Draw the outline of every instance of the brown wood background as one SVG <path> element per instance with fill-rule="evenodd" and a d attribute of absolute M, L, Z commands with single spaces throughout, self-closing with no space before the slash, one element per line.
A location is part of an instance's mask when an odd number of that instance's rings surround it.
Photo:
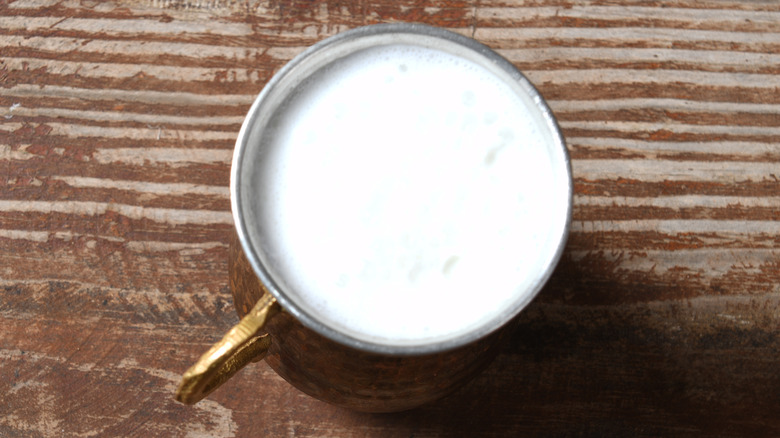
<path fill-rule="evenodd" d="M 401 0 L 97 1 L 0 0 L 0 395 L 0 437 L 119 436 L 203 437 L 284 436 L 353 437 L 508 436 L 779 436 L 780 428 L 780 6 L 776 1 Z M 171 400 L 180 374 L 237 319 L 227 290 L 227 245 L 230 228 L 228 174 L 234 138 L 251 101 L 274 72 L 305 47 L 335 32 L 365 24 L 415 20 L 449 28 L 490 45 L 524 70 L 548 100 L 559 119 L 571 151 L 575 181 L 574 220 L 567 251 L 549 286 L 524 314 L 510 346 L 482 376 L 450 398 L 415 411 L 390 415 L 359 414 L 322 404 L 291 388 L 262 363 L 247 369 L 206 401 L 189 408 Z"/>

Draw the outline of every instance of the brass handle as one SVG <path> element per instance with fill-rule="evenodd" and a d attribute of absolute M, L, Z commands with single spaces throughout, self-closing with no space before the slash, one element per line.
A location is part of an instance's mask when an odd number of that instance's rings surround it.
<path fill-rule="evenodd" d="M 222 340 L 215 344 L 191 367 L 183 374 L 181 384 L 177 390 L 175 398 L 180 402 L 187 404 L 194 404 L 203 399 L 229 379 L 250 362 L 261 360 L 265 355 L 271 342 L 269 334 L 259 335 L 269 318 L 278 313 L 281 309 L 273 296 L 266 292 L 264 296 L 256 303 L 252 310 L 243 317 L 239 323 L 229 330 Z"/>

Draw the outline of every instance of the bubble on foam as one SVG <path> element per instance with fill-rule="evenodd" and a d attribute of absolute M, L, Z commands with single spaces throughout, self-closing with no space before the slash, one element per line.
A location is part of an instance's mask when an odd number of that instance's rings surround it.
<path fill-rule="evenodd" d="M 283 111 L 279 131 L 263 139 L 275 152 L 260 170 L 266 173 L 260 192 L 273 194 L 267 213 L 275 228 L 266 233 L 266 250 L 275 253 L 273 273 L 289 279 L 292 299 L 330 326 L 366 339 L 408 343 L 451 337 L 491 319 L 535 281 L 546 259 L 537 257 L 543 242 L 550 239 L 556 220 L 530 212 L 544 211 L 548 200 L 537 187 L 551 183 L 552 166 L 539 131 L 533 129 L 526 101 L 482 66 L 447 53 L 427 48 L 395 45 L 377 48 L 354 54 L 307 81 Z M 479 290 L 479 302 L 466 299 Z"/>
<path fill-rule="evenodd" d="M 485 156 L 484 160 L 484 164 L 489 166 L 493 164 L 494 164 L 495 160 L 496 160 L 496 156 L 500 150 L 504 147 L 504 145 L 501 145 L 491 148 Z"/>
<path fill-rule="evenodd" d="M 455 255 L 451 256 L 447 259 L 442 267 L 442 273 L 445 275 L 449 275 L 452 271 L 456 264 L 459 259 L 459 257 Z"/>

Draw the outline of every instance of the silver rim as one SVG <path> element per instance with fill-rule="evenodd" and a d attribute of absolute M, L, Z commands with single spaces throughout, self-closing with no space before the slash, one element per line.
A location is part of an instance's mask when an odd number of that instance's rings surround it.
<path fill-rule="evenodd" d="M 503 326 L 523 310 L 539 292 L 550 277 L 562 254 L 569 231 L 571 219 L 572 192 L 571 163 L 561 132 L 549 107 L 535 88 L 511 63 L 486 46 L 472 39 L 442 29 L 420 24 L 398 23 L 372 25 L 350 30 L 326 39 L 314 45 L 296 57 L 282 68 L 266 85 L 249 110 L 238 136 L 231 169 L 231 203 L 233 216 L 240 243 L 257 276 L 279 302 L 286 311 L 294 316 L 305 326 L 334 341 L 361 350 L 381 354 L 404 355 L 429 354 L 449 350 L 472 342 L 484 337 Z M 257 247 L 253 244 L 245 217 L 239 202 L 242 194 L 241 176 L 251 128 L 261 115 L 262 109 L 271 92 L 283 80 L 303 80 L 307 76 L 301 67 L 308 58 L 326 53 L 337 54 L 345 42 L 379 38 L 390 43 L 397 41 L 402 36 L 407 39 L 409 35 L 438 40 L 447 45 L 458 45 L 480 55 L 484 60 L 508 74 L 534 101 L 554 140 L 552 147 L 561 149 L 567 176 L 568 204 L 566 208 L 567 216 L 554 255 L 538 283 L 526 296 L 479 329 L 445 341 L 416 346 L 389 345 L 371 342 L 349 336 L 326 325 L 305 311 L 286 295 L 273 279 L 262 262 Z"/>

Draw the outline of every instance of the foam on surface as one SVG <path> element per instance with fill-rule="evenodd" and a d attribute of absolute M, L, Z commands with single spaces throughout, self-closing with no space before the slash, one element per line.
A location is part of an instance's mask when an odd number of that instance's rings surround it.
<path fill-rule="evenodd" d="M 393 344 L 416 344 L 454 337 L 491 319 L 533 287 L 554 254 L 566 214 L 560 177 L 560 157 L 551 151 L 549 132 L 529 110 L 531 102 L 480 65 L 441 51 L 408 45 L 390 45 L 355 53 L 317 74 L 299 88 L 273 121 L 273 134 L 262 137 L 268 151 L 257 170 L 265 173 L 257 193 L 262 199 L 265 229 L 263 247 L 273 277 L 284 278 L 292 300 L 328 325 L 362 339 Z"/>

